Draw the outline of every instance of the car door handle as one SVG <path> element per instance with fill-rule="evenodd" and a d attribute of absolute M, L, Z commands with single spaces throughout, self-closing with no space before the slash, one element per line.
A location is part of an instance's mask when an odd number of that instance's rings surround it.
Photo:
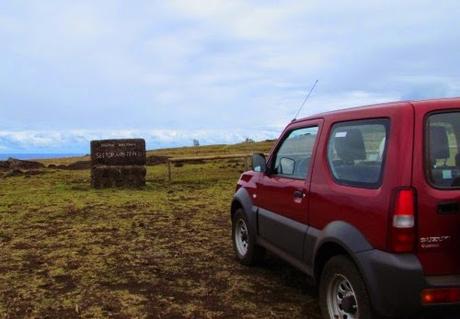
<path fill-rule="evenodd" d="M 303 191 L 297 190 L 295 192 L 294 190 L 293 196 L 294 194 L 294 198 L 304 198 L 306 195 Z"/>

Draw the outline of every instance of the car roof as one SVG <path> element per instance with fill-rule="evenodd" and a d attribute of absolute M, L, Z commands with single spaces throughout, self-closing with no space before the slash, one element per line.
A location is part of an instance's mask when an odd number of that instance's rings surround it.
<path fill-rule="evenodd" d="M 302 121 L 328 117 L 332 117 L 338 115 L 351 112 L 361 112 L 365 113 L 371 111 L 386 109 L 395 108 L 401 108 L 413 106 L 413 107 L 417 107 L 418 104 L 430 104 L 438 102 L 453 102 L 460 103 L 460 97 L 456 97 L 454 98 L 448 98 L 421 100 L 410 100 L 389 102 L 369 105 L 354 107 L 349 107 L 331 111 L 316 114 L 306 117 L 298 119 L 293 119 L 292 123 L 302 122 Z"/>

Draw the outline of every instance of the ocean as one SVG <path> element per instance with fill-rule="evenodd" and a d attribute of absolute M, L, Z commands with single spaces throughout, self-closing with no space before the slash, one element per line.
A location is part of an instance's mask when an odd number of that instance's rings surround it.
<path fill-rule="evenodd" d="M 12 158 L 23 160 L 40 159 L 60 158 L 65 157 L 73 157 L 82 156 L 85 154 L 76 154 L 54 153 L 29 153 L 31 154 L 25 153 L 14 153 L 10 154 L 0 154 L 0 160 L 6 160 L 11 157 Z"/>

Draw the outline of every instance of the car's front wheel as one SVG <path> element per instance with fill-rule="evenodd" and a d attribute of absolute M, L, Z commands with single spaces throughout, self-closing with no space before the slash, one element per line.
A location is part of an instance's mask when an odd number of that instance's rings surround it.
<path fill-rule="evenodd" d="M 322 272 L 320 280 L 319 294 L 321 311 L 325 319 L 371 319 L 375 318 L 372 313 L 370 301 L 365 284 L 358 270 L 353 262 L 348 258 L 344 256 L 335 256 L 327 262 Z"/>
<path fill-rule="evenodd" d="M 237 209 L 234 214 L 232 222 L 232 238 L 234 250 L 237 257 L 240 262 L 245 265 L 253 265 L 257 263 L 262 260 L 265 252 L 265 250 L 261 247 L 256 244 L 256 236 L 252 232 L 249 225 L 246 215 L 242 209 Z"/>

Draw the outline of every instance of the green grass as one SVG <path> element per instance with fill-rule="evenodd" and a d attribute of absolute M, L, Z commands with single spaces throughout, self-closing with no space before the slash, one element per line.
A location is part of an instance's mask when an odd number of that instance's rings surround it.
<path fill-rule="evenodd" d="M 0 179 L 0 318 L 320 318 L 314 290 L 306 285 L 304 275 L 270 255 L 262 266 L 250 268 L 242 266 L 235 260 L 231 246 L 230 233 L 229 206 L 237 179 L 243 166 L 232 161 L 219 161 L 174 168 L 174 180 L 169 184 L 165 165 L 148 167 L 147 186 L 141 190 L 118 189 L 95 190 L 90 188 L 90 174 L 88 170 L 72 171 L 44 169 L 41 175 L 12 177 Z M 160 152 L 192 156 L 187 149 Z M 215 152 L 226 152 L 226 148 L 220 145 Z"/>

